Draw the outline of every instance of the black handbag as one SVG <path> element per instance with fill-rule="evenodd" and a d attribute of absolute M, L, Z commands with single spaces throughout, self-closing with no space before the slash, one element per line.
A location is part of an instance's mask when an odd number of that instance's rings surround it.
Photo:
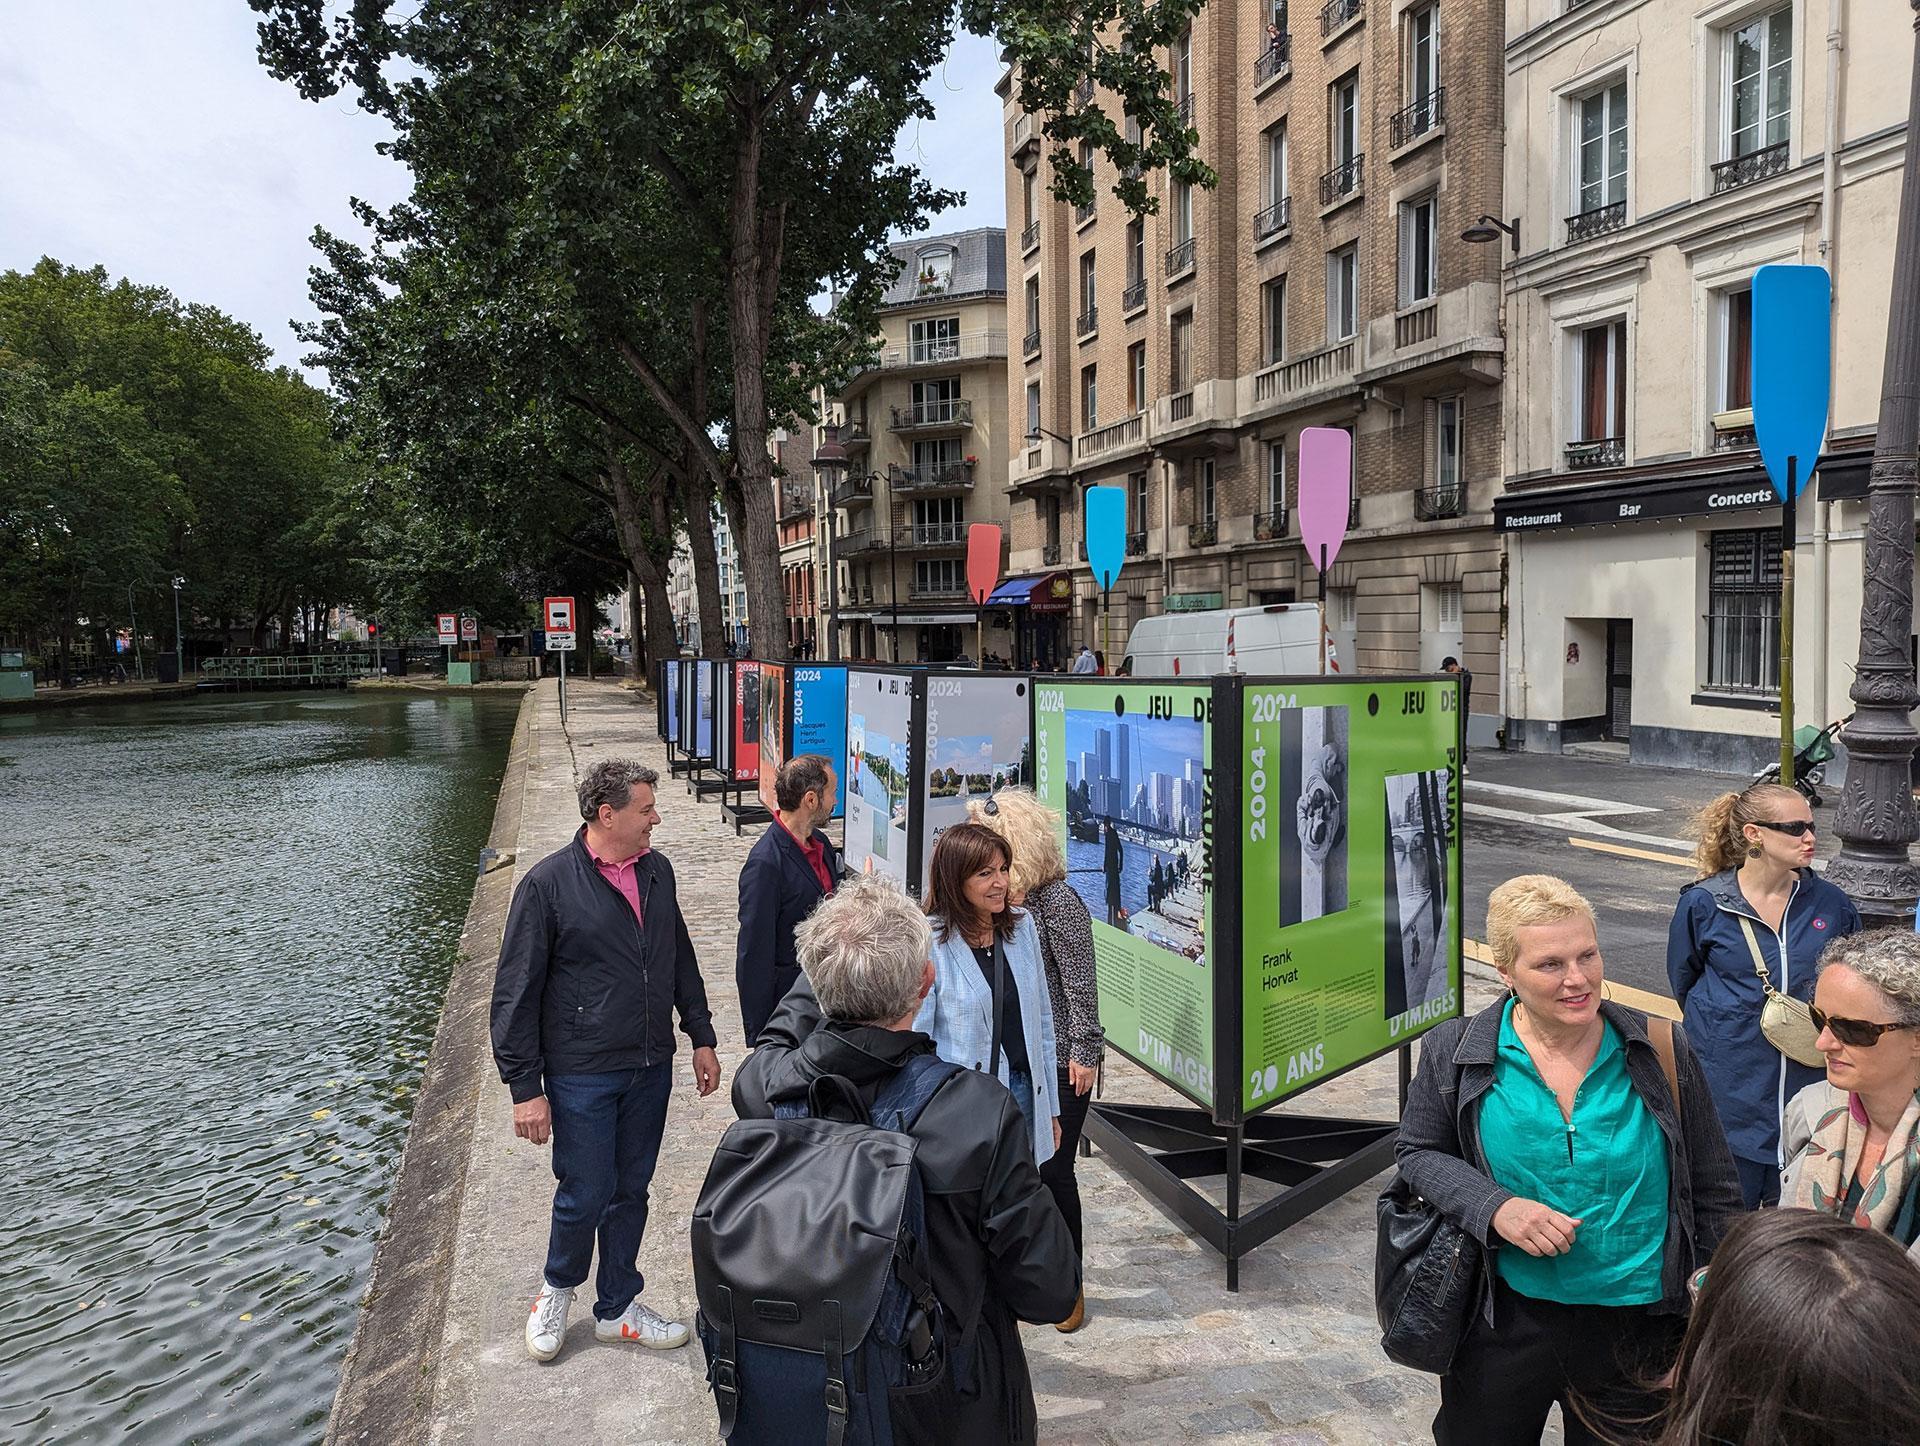
<path fill-rule="evenodd" d="M 1376 1315 L 1383 1332 L 1381 1347 L 1389 1359 L 1402 1366 L 1441 1375 L 1448 1371 L 1479 1305 L 1480 1272 L 1484 1256 L 1481 1244 L 1420 1196 L 1398 1173 L 1379 1199 L 1375 1273 Z"/>

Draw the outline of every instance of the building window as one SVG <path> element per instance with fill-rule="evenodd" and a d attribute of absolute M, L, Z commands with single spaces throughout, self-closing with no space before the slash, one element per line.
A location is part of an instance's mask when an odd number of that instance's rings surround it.
<path fill-rule="evenodd" d="M 1182 107 L 1183 119 L 1191 123 L 1192 75 L 1192 36 L 1190 29 L 1175 38 L 1171 47 L 1171 71 L 1173 98 L 1177 105 Z"/>
<path fill-rule="evenodd" d="M 1054 552 L 1056 561 L 1062 533 L 1062 508 L 1060 496 L 1056 493 L 1047 495 L 1045 510 L 1045 532 L 1046 546 Z"/>
<path fill-rule="evenodd" d="M 1147 344 L 1143 341 L 1130 345 L 1128 353 L 1128 408 L 1130 415 L 1145 411 L 1148 400 L 1147 373 Z"/>
<path fill-rule="evenodd" d="M 1350 164 L 1360 152 L 1358 109 L 1358 73 L 1357 69 L 1336 80 L 1330 90 L 1331 117 L 1330 136 L 1330 169 L 1337 170 Z"/>
<path fill-rule="evenodd" d="M 1287 124 L 1283 121 L 1268 129 L 1264 138 L 1264 194 L 1266 206 L 1277 206 L 1289 196 L 1287 170 Z"/>
<path fill-rule="evenodd" d="M 1094 250 L 1090 249 L 1081 255 L 1079 263 L 1079 288 L 1080 312 L 1083 319 L 1096 314 L 1095 301 L 1095 268 L 1096 254 Z"/>
<path fill-rule="evenodd" d="M 1400 209 L 1400 306 L 1406 307 L 1431 300 L 1437 292 L 1437 197 L 1429 195 L 1421 199 L 1403 204 Z"/>
<path fill-rule="evenodd" d="M 1408 13 L 1405 23 L 1407 72 L 1406 85 L 1408 101 L 1416 105 L 1428 102 L 1439 88 L 1439 71 L 1440 63 L 1438 6 L 1430 4 Z"/>
<path fill-rule="evenodd" d="M 1720 411 L 1732 411 L 1752 407 L 1752 293 L 1750 287 L 1724 293 L 1721 301 L 1723 362 Z"/>
<path fill-rule="evenodd" d="M 1628 150 L 1628 96 L 1626 80 L 1622 79 L 1577 101 L 1577 191 L 1574 207 L 1576 214 L 1586 214 L 1624 203 Z"/>
<path fill-rule="evenodd" d="M 942 295 L 950 290 L 953 278 L 955 254 L 951 247 L 939 247 L 919 253 L 917 261 L 916 295 Z"/>
<path fill-rule="evenodd" d="M 1036 175 L 1033 170 L 1023 170 L 1021 178 L 1023 217 L 1023 226 L 1032 226 L 1037 219 L 1036 208 L 1036 194 L 1037 186 Z"/>
<path fill-rule="evenodd" d="M 960 353 L 959 339 L 960 321 L 958 317 L 942 317 L 913 321 L 910 328 L 910 360 L 915 363 L 958 360 Z"/>
<path fill-rule="evenodd" d="M 1327 337 L 1330 344 L 1345 340 L 1353 336 L 1357 328 L 1357 242 L 1329 253 L 1327 261 Z"/>
<path fill-rule="evenodd" d="M 1038 381 L 1028 382 L 1026 389 L 1026 412 L 1027 420 L 1026 435 L 1029 440 L 1035 441 L 1039 440 L 1041 420 L 1041 387 Z"/>
<path fill-rule="evenodd" d="M 1778 528 L 1714 532 L 1709 535 L 1708 689 L 1761 694 L 1777 694 L 1779 683 L 1778 637 L 1781 594 L 1781 534 Z"/>
<path fill-rule="evenodd" d="M 1265 282 L 1262 287 L 1262 349 L 1263 363 L 1267 365 L 1278 363 L 1284 357 L 1285 349 L 1286 277 L 1282 276 Z"/>
<path fill-rule="evenodd" d="M 1217 522 L 1216 460 L 1211 457 L 1201 457 L 1194 462 L 1194 480 L 1197 520 L 1202 526 L 1213 527 Z"/>
<path fill-rule="evenodd" d="M 1728 131 L 1726 155 L 1730 160 L 1788 142 L 1791 113 L 1792 57 L 1792 6 L 1788 6 L 1744 23 L 1728 33 L 1726 71 Z"/>
<path fill-rule="evenodd" d="M 1351 587 L 1328 588 L 1326 595 L 1329 628 L 1352 631 L 1356 625 L 1356 590 Z M 1348 666 L 1354 666 L 1350 660 Z"/>
<path fill-rule="evenodd" d="M 1623 319 L 1584 328 L 1576 335 L 1579 369 L 1578 411 L 1575 440 L 1582 443 L 1623 442 L 1626 428 L 1626 326 Z"/>
<path fill-rule="evenodd" d="M 1438 400 L 1435 410 L 1435 426 L 1434 449 L 1435 467 L 1433 483 L 1444 499 L 1452 498 L 1456 507 L 1462 472 L 1461 398 L 1453 397 Z"/>
<path fill-rule="evenodd" d="M 1176 394 L 1188 391 L 1191 387 L 1193 314 L 1190 308 L 1173 315 L 1169 335 L 1169 390 Z"/>
<path fill-rule="evenodd" d="M 1176 248 L 1183 245 L 1193 238 L 1193 221 L 1192 188 L 1186 181 L 1176 178 L 1170 184 L 1170 221 L 1173 243 Z"/>
<path fill-rule="evenodd" d="M 1137 217 L 1128 223 L 1126 234 L 1126 281 L 1129 289 L 1143 284 L 1145 276 L 1144 222 Z"/>
<path fill-rule="evenodd" d="M 1265 485 L 1265 511 L 1277 515 L 1286 510 L 1286 441 L 1284 437 L 1267 442 L 1267 463 Z"/>
<path fill-rule="evenodd" d="M 1041 298 L 1039 278 L 1035 276 L 1026 279 L 1024 288 L 1025 300 L 1026 324 L 1029 333 L 1037 334 L 1041 326 Z"/>
<path fill-rule="evenodd" d="M 965 595 L 964 560 L 943 558 L 939 559 L 915 559 L 913 579 L 913 592 L 918 595 L 940 597 Z"/>
<path fill-rule="evenodd" d="M 1097 365 L 1089 365 L 1081 369 L 1081 397 L 1082 431 L 1092 431 L 1098 426 L 1097 415 Z"/>
<path fill-rule="evenodd" d="M 1144 470 L 1129 474 L 1127 486 L 1128 504 L 1128 532 L 1142 535 L 1147 529 L 1148 485 L 1148 474 Z"/>

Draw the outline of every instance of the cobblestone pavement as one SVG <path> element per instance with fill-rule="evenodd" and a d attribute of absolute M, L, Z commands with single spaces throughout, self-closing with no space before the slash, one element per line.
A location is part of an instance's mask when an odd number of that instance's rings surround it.
<path fill-rule="evenodd" d="M 1371 1303 L 1374 1198 L 1380 1182 L 1357 1189 L 1244 1259 L 1239 1293 L 1225 1291 L 1223 1261 L 1165 1217 L 1097 1155 L 1080 1163 L 1086 1218 L 1089 1326 L 1071 1337 L 1044 1327 L 1026 1331 L 1047 1443 L 1389 1443 L 1425 1441 L 1438 1394 L 1434 1379 L 1394 1367 L 1379 1353 Z M 434 1395 L 431 1440 L 450 1442 L 569 1440 L 706 1443 L 718 1440 L 698 1342 L 672 1353 L 595 1342 L 584 1290 L 562 1356 L 544 1367 L 525 1355 L 521 1333 L 544 1253 L 552 1183 L 548 1151 L 513 1139 L 508 1094 L 490 1078 L 480 1100 Z M 651 705 L 616 684 L 570 685 L 570 729 L 562 732 L 551 680 L 534 694 L 517 870 L 565 844 L 577 822 L 574 774 L 604 756 L 635 756 L 666 772 Z M 732 974 L 737 874 L 755 833 L 736 838 L 713 799 L 694 800 L 679 780 L 663 777 L 655 845 L 671 858 L 715 1013 L 728 1083 L 743 1053 Z M 726 1089 L 699 1101 L 683 1047 L 641 1264 L 648 1281 L 646 1299 L 665 1314 L 690 1321 L 694 1307 L 686 1225 L 715 1142 L 731 1119 Z M 1387 1059 L 1326 1085 L 1301 1104 L 1312 1112 L 1392 1117 L 1395 1069 Z M 1107 1070 L 1108 1097 L 1172 1102 L 1168 1091 L 1122 1060 Z M 1472 985 L 1470 1002 L 1490 997 L 1484 984 Z"/>

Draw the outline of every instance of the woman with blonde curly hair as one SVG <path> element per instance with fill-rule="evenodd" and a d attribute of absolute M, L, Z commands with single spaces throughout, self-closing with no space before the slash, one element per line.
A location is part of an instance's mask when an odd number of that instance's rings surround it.
<path fill-rule="evenodd" d="M 1667 965 L 1670 983 L 1709 1083 L 1740 1174 L 1743 1198 L 1750 1209 L 1780 1198 L 1780 1121 L 1790 1099 L 1821 1077 L 1810 1028 L 1796 1059 L 1762 1034 L 1761 1015 L 1773 991 L 1804 1006 L 1813 996 L 1816 960 L 1830 941 L 1860 931 L 1860 915 L 1846 895 L 1812 870 L 1816 834 L 1810 806 L 1793 788 L 1761 784 L 1718 797 L 1700 813 L 1696 864 L 1700 878 L 1683 890 L 1670 928 Z"/>
<path fill-rule="evenodd" d="M 1037 927 L 1056 1031 L 1061 1143 L 1054 1156 L 1041 1166 L 1041 1173 L 1068 1224 L 1077 1254 L 1083 1254 L 1082 1209 L 1073 1165 L 1103 1047 L 1089 911 L 1068 882 L 1058 816 L 1027 789 L 1013 787 L 969 804 L 969 819 L 998 833 L 1012 849 L 1010 904 L 1027 909 Z M 1063 1331 L 1077 1330 L 1084 1322 L 1084 1291 L 1071 1316 L 1058 1327 Z"/>

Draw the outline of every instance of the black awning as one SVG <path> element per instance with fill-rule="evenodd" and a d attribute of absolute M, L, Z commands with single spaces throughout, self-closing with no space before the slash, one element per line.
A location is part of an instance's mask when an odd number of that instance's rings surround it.
<path fill-rule="evenodd" d="M 1503 495 L 1494 504 L 1495 527 L 1502 532 L 1519 532 L 1669 519 L 1780 505 L 1766 470 L 1756 461 L 1703 474 L 1696 470 L 1681 475 L 1636 473 L 1589 485 L 1544 488 Z M 1862 449 L 1823 457 L 1815 481 L 1821 500 L 1865 498 L 1872 454 Z"/>

